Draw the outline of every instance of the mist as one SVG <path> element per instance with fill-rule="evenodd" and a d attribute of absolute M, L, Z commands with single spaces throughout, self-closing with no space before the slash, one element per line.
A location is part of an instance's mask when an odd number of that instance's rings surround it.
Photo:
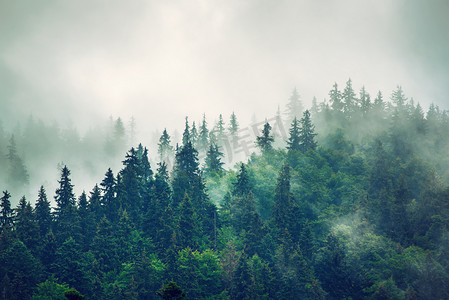
<path fill-rule="evenodd" d="M 447 106 L 446 89 L 448 83 L 449 67 L 446 57 L 449 47 L 445 34 L 449 28 L 445 13 L 449 7 L 443 0 L 422 4 L 418 1 L 322 1 L 318 3 L 310 1 L 179 1 L 175 2 L 135 1 L 126 4 L 120 1 L 87 1 L 65 2 L 47 0 L 36 3 L 2 0 L 0 6 L 0 120 L 9 133 L 24 125 L 30 115 L 50 125 L 56 122 L 63 129 L 77 128 L 80 137 L 103 126 L 109 118 L 121 117 L 126 126 L 133 117 L 137 123 L 135 143 L 141 142 L 150 149 L 154 158 L 158 134 L 166 127 L 172 134 L 183 129 L 185 115 L 198 124 L 205 113 L 211 127 L 221 113 L 227 122 L 230 114 L 235 111 L 242 127 L 274 116 L 278 107 L 283 111 L 293 88 L 297 88 L 305 106 L 310 107 L 313 96 L 320 101 L 326 99 L 334 82 L 344 83 L 349 77 L 355 81 L 357 90 L 363 85 L 373 94 L 382 89 L 386 97 L 400 84 L 410 97 L 425 107 L 432 103 Z"/>

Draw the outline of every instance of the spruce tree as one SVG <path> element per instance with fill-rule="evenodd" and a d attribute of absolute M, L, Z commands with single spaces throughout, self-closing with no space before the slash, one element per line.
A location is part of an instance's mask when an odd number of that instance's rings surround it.
<path fill-rule="evenodd" d="M 188 121 L 188 117 L 185 117 L 185 128 L 183 134 L 182 141 L 184 146 L 188 144 L 188 142 L 191 142 L 190 131 L 190 127 Z"/>
<path fill-rule="evenodd" d="M 15 230 L 17 238 L 23 242 L 30 251 L 37 253 L 40 237 L 38 224 L 37 224 L 33 209 L 30 202 L 27 202 L 24 195 L 19 202 L 17 209 L 16 207 L 15 224 Z"/>
<path fill-rule="evenodd" d="M 362 116 L 366 116 L 371 109 L 372 103 L 371 104 L 371 99 L 369 93 L 367 93 L 364 86 L 363 86 L 360 92 L 359 104 L 361 112 L 362 112 Z"/>
<path fill-rule="evenodd" d="M 346 86 L 343 92 L 342 97 L 344 102 L 343 105 L 343 110 L 346 118 L 351 118 L 353 113 L 354 113 L 356 105 L 356 96 L 352 86 L 352 80 L 348 79 L 347 83 L 346 81 Z"/>
<path fill-rule="evenodd" d="M 3 197 L 0 198 L 0 233 L 2 233 L 7 230 L 12 230 L 14 222 L 14 212 L 12 208 L 11 207 L 10 197 L 11 197 L 10 193 L 7 191 L 3 191 Z"/>
<path fill-rule="evenodd" d="M 236 268 L 233 275 L 233 283 L 231 293 L 231 297 L 234 299 L 252 299 L 252 295 L 251 290 L 252 281 L 250 269 L 248 263 L 248 259 L 245 253 L 243 253 L 239 260 Z"/>
<path fill-rule="evenodd" d="M 220 114 L 219 117 L 217 124 L 217 137 L 218 143 L 219 145 L 223 143 L 223 141 L 225 138 L 225 122 L 224 122 L 222 114 Z"/>
<path fill-rule="evenodd" d="M 314 131 L 314 126 L 311 121 L 310 113 L 307 109 L 303 114 L 303 118 L 300 121 L 301 128 L 300 131 L 300 137 L 299 135 L 300 141 L 299 145 L 301 152 L 305 153 L 310 150 L 315 150 L 317 146 L 317 144 L 314 139 L 316 135 Z"/>
<path fill-rule="evenodd" d="M 200 129 L 198 141 L 198 150 L 204 153 L 206 152 L 209 144 L 209 131 L 207 127 L 207 124 L 205 114 L 203 114 L 203 118 L 202 123 L 200 127 Z"/>
<path fill-rule="evenodd" d="M 298 151 L 301 149 L 300 146 L 300 130 L 297 118 L 294 118 L 292 122 L 291 127 L 289 131 L 290 136 L 287 142 L 287 149 L 290 151 Z"/>
<path fill-rule="evenodd" d="M 186 193 L 183 200 L 179 206 L 179 217 L 177 226 L 178 234 L 177 233 L 178 241 L 178 246 L 182 249 L 189 247 L 192 249 L 198 249 L 199 244 L 199 240 L 201 235 L 199 223 L 198 216 L 194 208 L 190 199 Z"/>
<path fill-rule="evenodd" d="M 330 101 L 332 109 L 336 112 L 341 112 L 343 109 L 344 103 L 343 105 L 342 99 L 342 95 L 340 91 L 339 92 L 337 83 L 334 83 L 333 88 L 329 93 Z"/>
<path fill-rule="evenodd" d="M 102 201 L 102 205 L 104 209 L 105 215 L 111 220 L 115 220 L 120 206 L 116 197 L 116 180 L 113 173 L 110 167 L 105 174 L 105 178 L 103 180 L 100 184 L 102 193 L 103 193 L 101 201 Z"/>
<path fill-rule="evenodd" d="M 166 129 L 165 128 L 159 140 L 158 147 L 158 152 L 160 160 L 160 161 L 164 161 L 168 163 L 173 154 L 173 147 L 171 144 L 170 135 L 168 134 Z"/>
<path fill-rule="evenodd" d="M 42 238 L 46 236 L 49 231 L 50 231 L 52 223 L 51 211 L 50 202 L 48 201 L 44 186 L 41 186 L 38 193 L 38 198 L 35 205 L 35 214 L 38 226 L 39 226 L 40 235 Z"/>
<path fill-rule="evenodd" d="M 295 232 L 295 218 L 297 218 L 294 201 L 290 189 L 290 169 L 289 164 L 285 163 L 282 168 L 279 174 L 275 191 L 274 203 L 272 215 L 273 220 L 276 227 L 277 227 L 281 234 L 287 230 L 290 234 L 294 235 L 298 233 Z"/>
<path fill-rule="evenodd" d="M 206 156 L 205 163 L 205 172 L 210 175 L 213 174 L 220 174 L 224 171 L 223 167 L 224 163 L 221 161 L 221 157 L 223 157 L 223 153 L 219 151 L 219 147 L 215 144 L 210 144 L 209 149 Z"/>
<path fill-rule="evenodd" d="M 55 219 L 58 220 L 62 217 L 66 208 L 70 206 L 75 206 L 75 196 L 73 192 L 73 186 L 71 183 L 70 175 L 71 171 L 65 165 L 61 171 L 61 179 L 57 182 L 59 183 L 59 187 L 56 191 L 55 201 L 57 205 L 55 209 Z"/>
<path fill-rule="evenodd" d="M 57 205 L 54 212 L 55 220 L 55 236 L 60 244 L 70 237 L 78 240 L 79 219 L 76 206 L 76 200 L 73 191 L 73 185 L 71 184 L 70 171 L 65 165 L 61 172 L 61 178 L 59 181 L 59 187 L 56 191 L 55 201 Z"/>
<path fill-rule="evenodd" d="M 237 119 L 237 118 L 234 112 L 233 111 L 230 117 L 230 121 L 228 129 L 233 143 L 234 147 L 237 145 L 238 141 L 238 135 L 239 125 Z"/>
<path fill-rule="evenodd" d="M 396 90 L 393 91 L 391 96 L 391 100 L 397 109 L 398 108 L 401 112 L 401 109 L 405 106 L 407 99 L 404 94 L 401 86 L 397 86 Z"/>
<path fill-rule="evenodd" d="M 274 142 L 274 138 L 270 133 L 270 132 L 272 128 L 271 126 L 267 121 L 264 125 L 261 136 L 257 136 L 256 139 L 256 144 L 259 148 L 263 154 L 267 153 L 273 150 L 272 143 Z"/>
<path fill-rule="evenodd" d="M 198 131 L 196 127 L 195 121 L 193 121 L 192 126 L 190 133 L 191 141 L 194 147 L 197 147 L 198 143 L 199 136 Z"/>
<path fill-rule="evenodd" d="M 240 170 L 238 174 L 237 175 L 237 180 L 233 185 L 233 189 L 232 194 L 234 197 L 238 197 L 242 196 L 251 192 L 252 188 L 249 181 L 249 175 L 247 170 L 243 162 L 240 166 Z"/>

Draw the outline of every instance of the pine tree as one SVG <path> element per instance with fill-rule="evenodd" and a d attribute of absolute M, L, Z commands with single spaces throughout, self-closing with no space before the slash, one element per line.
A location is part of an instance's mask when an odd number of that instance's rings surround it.
<path fill-rule="evenodd" d="M 289 131 L 290 136 L 287 142 L 287 149 L 290 151 L 298 151 L 301 149 L 300 146 L 300 130 L 298 122 L 296 118 L 294 118 L 292 122 L 291 127 Z"/>
<path fill-rule="evenodd" d="M 3 197 L 0 198 L 0 210 L 1 208 L 0 215 L 0 229 L 2 234 L 7 230 L 12 230 L 14 222 L 14 212 L 12 208 L 11 207 L 10 197 L 11 197 L 10 193 L 7 191 L 3 191 Z"/>
<path fill-rule="evenodd" d="M 339 92 L 337 83 L 334 83 L 333 88 L 329 93 L 331 105 L 332 109 L 336 112 L 341 112 L 343 109 L 342 95 L 340 91 Z"/>
<path fill-rule="evenodd" d="M 234 197 L 238 197 L 242 196 L 251 192 L 252 188 L 249 182 L 249 177 L 248 172 L 244 164 L 242 163 L 240 167 L 240 171 L 237 175 L 237 180 L 233 185 L 233 189 L 232 194 Z"/>
<path fill-rule="evenodd" d="M 188 142 L 191 142 L 190 131 L 190 127 L 188 121 L 188 117 L 186 117 L 185 120 L 185 128 L 183 134 L 182 141 L 184 146 L 188 144 Z"/>
<path fill-rule="evenodd" d="M 360 91 L 360 100 L 359 98 L 360 105 L 360 109 L 362 113 L 363 116 L 366 116 L 370 110 L 372 105 L 369 93 L 367 93 L 364 86 L 363 86 L 361 90 Z"/>
<path fill-rule="evenodd" d="M 199 240 L 201 235 L 199 223 L 198 216 L 194 208 L 190 199 L 186 193 L 184 199 L 180 204 L 179 209 L 179 218 L 177 226 L 178 232 L 178 244 L 181 249 L 188 247 L 192 249 L 198 249 L 199 244 Z"/>
<path fill-rule="evenodd" d="M 281 233 L 285 233 L 286 230 L 291 235 L 297 234 L 295 231 L 295 218 L 297 218 L 295 207 L 292 195 L 290 189 L 290 169 L 289 164 L 285 163 L 282 168 L 279 174 L 276 187 L 274 201 L 272 216 L 275 226 L 279 229 Z"/>
<path fill-rule="evenodd" d="M 269 152 L 273 150 L 272 144 L 274 141 L 274 137 L 270 135 L 270 132 L 272 128 L 270 124 L 266 122 L 262 131 L 262 135 L 256 137 L 256 144 L 262 152 L 262 154 L 268 153 Z"/>
<path fill-rule="evenodd" d="M 144 199 L 146 198 L 147 192 L 150 188 L 150 183 L 152 180 L 152 172 L 146 157 L 141 154 L 132 147 L 127 153 L 124 161 L 123 162 L 124 168 L 119 173 L 121 180 L 117 182 L 117 197 L 122 209 L 127 211 L 131 219 L 139 229 L 141 224 L 141 210 L 144 209 Z M 142 158 L 147 161 L 143 163 Z M 146 153 L 142 149 L 141 153 Z"/>
<path fill-rule="evenodd" d="M 299 144 L 301 152 L 305 153 L 306 152 L 310 150 L 315 150 L 317 146 L 317 144 L 314 139 L 316 135 L 314 131 L 314 125 L 312 124 L 310 116 L 310 111 L 306 110 L 303 115 L 303 117 L 300 121 L 301 126 L 299 139 L 300 137 L 300 142 Z"/>
<path fill-rule="evenodd" d="M 198 131 L 196 127 L 195 121 L 193 121 L 192 126 L 190 133 L 191 141 L 194 147 L 197 147 L 199 136 Z"/>
<path fill-rule="evenodd" d="M 186 192 L 188 192 L 190 197 L 193 190 L 194 186 L 198 184 L 201 177 L 200 174 L 198 159 L 198 152 L 193 146 L 191 142 L 187 142 L 187 144 L 180 148 L 178 150 L 175 156 L 175 166 L 173 172 L 173 181 L 172 185 L 173 191 L 173 201 L 174 207 L 178 207 L 180 202 L 182 201 Z"/>
<path fill-rule="evenodd" d="M 397 86 L 397 88 L 396 90 L 392 92 L 391 99 L 391 100 L 396 107 L 397 108 L 400 110 L 405 106 L 407 99 L 404 94 L 401 86 Z"/>
<path fill-rule="evenodd" d="M 343 92 L 342 97 L 344 101 L 343 105 L 343 109 L 346 118 L 351 118 L 353 113 L 354 113 L 356 105 L 356 96 L 354 91 L 352 87 L 352 80 L 348 79 L 347 83 L 346 81 L 346 86 Z"/>
<path fill-rule="evenodd" d="M 202 123 L 200 127 L 199 137 L 198 142 L 198 150 L 204 153 L 206 152 L 209 144 L 209 131 L 207 127 L 207 124 L 205 114 L 203 114 L 203 118 Z"/>
<path fill-rule="evenodd" d="M 95 221 L 91 212 L 89 208 L 89 205 L 85 191 L 83 191 L 78 199 L 78 214 L 80 222 L 82 225 L 80 229 L 80 240 L 78 241 L 83 250 L 89 249 L 90 243 L 93 237 L 95 225 Z"/>
<path fill-rule="evenodd" d="M 224 122 L 222 114 L 220 114 L 219 117 L 219 119 L 217 123 L 217 135 L 218 145 L 220 145 L 222 144 L 224 139 L 225 139 L 225 122 Z"/>
<path fill-rule="evenodd" d="M 90 191 L 88 207 L 89 211 L 93 218 L 95 222 L 95 225 L 102 218 L 104 214 L 103 209 L 101 202 L 102 201 L 101 196 L 101 191 L 98 185 L 96 184 L 91 192 Z"/>
<path fill-rule="evenodd" d="M 57 182 L 59 183 L 59 187 L 56 191 L 55 201 L 57 205 L 55 209 L 55 217 L 58 221 L 62 216 L 66 208 L 70 206 L 75 206 L 75 196 L 73 192 L 73 186 L 71 183 L 70 175 L 71 171 L 65 165 L 61 171 L 61 179 Z"/>
<path fill-rule="evenodd" d="M 38 198 L 35 205 L 35 212 L 37 223 L 39 227 L 40 236 L 45 237 L 51 228 L 52 222 L 50 202 L 48 201 L 44 186 L 41 186 L 38 193 Z"/>
<path fill-rule="evenodd" d="M 100 184 L 103 195 L 101 201 L 107 218 L 111 220 L 115 220 L 120 206 L 116 197 L 116 181 L 113 174 L 112 170 L 109 168 L 105 174 L 105 178 L 103 180 Z"/>
<path fill-rule="evenodd" d="M 234 278 L 232 287 L 231 294 L 232 299 L 252 299 L 251 295 L 252 296 L 250 288 L 252 282 L 250 269 L 248 263 L 248 257 L 243 253 L 238 262 L 237 268 L 235 270 L 233 277 Z"/>
<path fill-rule="evenodd" d="M 28 249 L 34 253 L 36 253 L 38 249 L 40 237 L 39 232 L 39 228 L 35 218 L 34 212 L 30 202 L 27 202 L 24 195 L 19 202 L 17 209 L 16 207 L 15 224 L 15 230 L 17 238 L 23 242 Z"/>
<path fill-rule="evenodd" d="M 159 140 L 158 149 L 158 153 L 160 157 L 160 161 L 164 161 L 168 163 L 173 154 L 173 147 L 171 144 L 171 142 L 169 134 L 168 134 L 166 129 L 165 128 Z"/>
<path fill-rule="evenodd" d="M 215 144 L 210 144 L 205 161 L 205 172 L 210 175 L 213 174 L 220 174 L 224 171 L 223 167 L 224 163 L 221 161 L 221 157 L 223 157 L 223 153 L 219 151 L 219 147 Z"/>
<path fill-rule="evenodd" d="M 59 187 L 56 191 L 55 201 L 57 205 L 54 212 L 55 218 L 55 236 L 60 244 L 70 237 L 78 240 L 80 236 L 77 236 L 79 232 L 79 219 L 76 206 L 76 200 L 73 191 L 73 185 L 71 184 L 70 171 L 65 165 L 61 172 L 61 178 L 59 181 Z"/>
<path fill-rule="evenodd" d="M 233 143 L 234 147 L 238 144 L 238 135 L 239 125 L 237 121 L 237 118 L 234 112 L 233 111 L 230 117 L 230 121 L 228 129 Z"/>
<path fill-rule="evenodd" d="M 300 97 L 298 93 L 296 88 L 295 87 L 289 99 L 287 106 L 287 112 L 288 120 L 289 122 L 296 118 L 300 117 L 303 111 L 303 105 L 300 99 Z"/>

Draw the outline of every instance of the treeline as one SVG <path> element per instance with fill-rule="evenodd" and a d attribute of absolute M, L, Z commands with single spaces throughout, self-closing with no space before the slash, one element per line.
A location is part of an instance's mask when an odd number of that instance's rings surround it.
<path fill-rule="evenodd" d="M 94 175 L 101 168 L 100 175 L 106 167 L 108 161 L 118 160 L 127 149 L 135 134 L 135 122 L 132 118 L 130 124 L 124 124 L 121 118 L 111 118 L 101 126 L 92 127 L 82 135 L 73 125 L 63 128 L 55 122 L 49 125 L 31 116 L 24 122 L 19 122 L 14 128 L 4 128 L 0 123 L 0 184 L 9 190 L 19 194 L 23 194 L 29 191 L 30 183 L 34 183 L 48 176 L 49 172 L 54 173 L 58 164 L 62 166 L 64 161 L 69 162 L 79 170 L 90 176 Z"/>
<path fill-rule="evenodd" d="M 282 147 L 277 146 L 281 137 L 273 135 L 272 123 L 266 122 L 254 142 L 258 149 L 247 162 L 236 165 L 236 170 L 223 168 L 222 142 L 203 133 L 204 143 L 195 135 L 196 127 L 187 120 L 181 145 L 172 145 L 168 133 L 164 130 L 159 143 L 160 164 L 150 167 L 147 149 L 140 145 L 129 150 L 118 173 L 107 170 L 103 180 L 90 191 L 75 197 L 68 166 L 62 168 L 53 208 L 42 186 L 34 206 L 23 197 L 15 209 L 10 204 L 11 196 L 6 190 L 0 200 L 0 289 L 3 299 L 57 299 L 81 294 L 94 299 L 153 299 L 175 295 L 198 299 L 447 299 L 449 294 L 449 190 L 447 181 L 448 115 L 433 105 L 425 115 L 420 106 L 407 99 L 400 88 L 393 92 L 390 101 L 384 101 L 380 92 L 372 102 L 364 87 L 357 97 L 349 80 L 341 93 L 336 83 L 329 94 L 329 101 L 314 104 L 310 110 L 304 111 L 296 89 L 289 100 L 287 119 L 289 131 Z M 174 158 L 174 168 L 169 170 L 165 161 L 171 154 Z M 237 144 L 241 142 L 237 129 L 232 140 Z M 204 164 L 200 166 L 199 153 L 205 153 Z"/>

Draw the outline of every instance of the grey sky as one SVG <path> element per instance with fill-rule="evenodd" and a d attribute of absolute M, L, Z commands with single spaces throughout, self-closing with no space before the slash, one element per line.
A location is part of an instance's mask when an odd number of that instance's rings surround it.
<path fill-rule="evenodd" d="M 387 99 L 396 85 L 402 85 L 406 95 L 427 106 L 432 101 L 447 109 L 446 89 L 449 76 L 448 1 L 439 0 L 431 1 L 380 0 L 306 1 L 229 0 L 223 1 L 192 0 L 168 1 L 58 1 L 54 0 L 36 1 L 0 0 L 0 118 L 5 123 L 32 113 L 37 117 L 71 121 L 82 126 L 109 116 L 128 118 L 134 115 L 142 132 L 168 126 L 182 128 L 185 114 L 198 121 L 204 111 L 211 122 L 222 112 L 227 120 L 234 109 L 242 123 L 247 123 L 254 112 L 259 119 L 272 116 L 279 105 L 283 106 L 295 85 L 308 107 L 313 96 L 323 100 L 336 80 L 341 87 L 350 76 L 357 91 L 363 84 L 373 96 L 380 88 Z"/>

